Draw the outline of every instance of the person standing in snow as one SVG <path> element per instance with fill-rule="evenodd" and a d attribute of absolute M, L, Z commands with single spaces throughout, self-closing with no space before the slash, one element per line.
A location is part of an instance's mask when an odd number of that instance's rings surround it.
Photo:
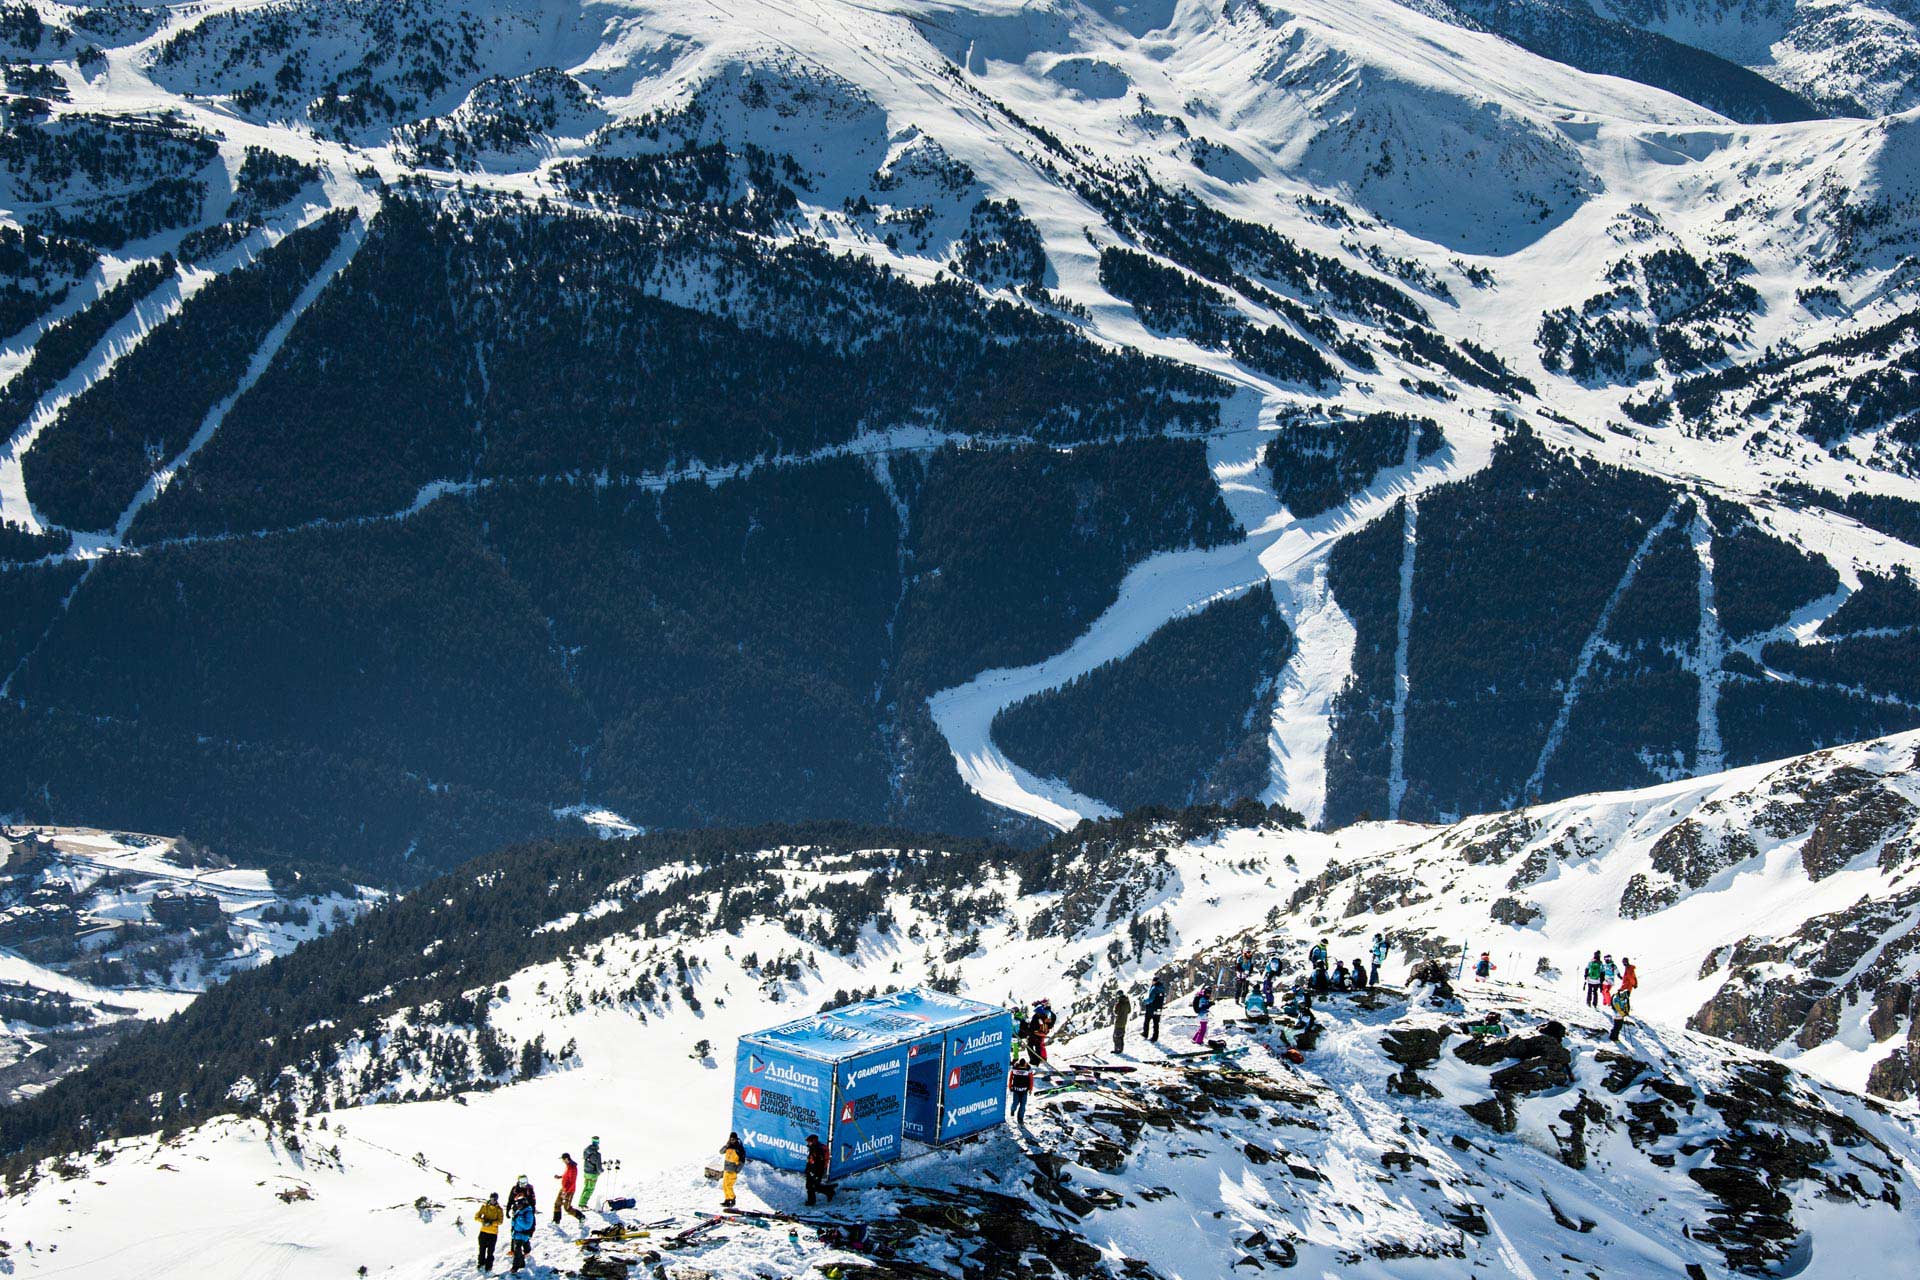
<path fill-rule="evenodd" d="M 584 1222 L 584 1215 L 571 1203 L 578 1186 L 579 1168 L 570 1153 L 563 1153 L 561 1158 L 563 1162 L 563 1171 L 556 1176 L 561 1185 L 553 1206 L 553 1223 L 558 1227 L 563 1212 Z"/>
<path fill-rule="evenodd" d="M 721 1151 L 722 1157 L 722 1174 L 723 1208 L 734 1208 L 736 1203 L 736 1180 L 747 1159 L 741 1136 L 737 1132 L 731 1132 Z"/>
<path fill-rule="evenodd" d="M 536 1192 L 528 1176 L 522 1173 L 510 1191 L 506 1207 L 507 1216 L 512 1216 L 522 1204 L 529 1206 L 536 1206 Z"/>
<path fill-rule="evenodd" d="M 1113 1052 L 1119 1054 L 1124 1052 L 1127 1024 L 1132 1012 L 1131 1002 L 1124 989 L 1117 993 L 1113 1007 Z"/>
<path fill-rule="evenodd" d="M 1610 1007 L 1613 991 L 1619 977 L 1619 972 L 1611 956 L 1604 956 L 1600 997 L 1602 1007 Z"/>
<path fill-rule="evenodd" d="M 1199 1019 L 1198 1028 L 1193 1038 L 1194 1044 L 1204 1044 L 1207 1037 L 1209 1014 L 1213 1003 L 1210 988 L 1202 985 L 1193 1000 L 1193 1009 Z"/>
<path fill-rule="evenodd" d="M 1250 949 L 1243 949 L 1234 966 L 1235 982 L 1235 999 L 1243 1002 L 1251 984 L 1251 978 L 1254 966 L 1253 955 Z"/>
<path fill-rule="evenodd" d="M 583 1152 L 581 1167 L 584 1177 L 576 1205 L 582 1211 L 589 1209 L 595 1188 L 603 1169 L 603 1159 L 598 1135 L 594 1135 Z"/>
<path fill-rule="evenodd" d="M 481 1224 L 478 1229 L 478 1268 L 485 1272 L 491 1272 L 494 1264 L 498 1233 L 505 1214 L 500 1202 L 498 1192 L 489 1193 L 488 1200 L 480 1206 L 474 1219 Z"/>
<path fill-rule="evenodd" d="M 531 1242 L 537 1223 L 537 1208 L 530 1197 L 514 1211 L 511 1218 L 510 1271 L 517 1273 L 524 1269 L 531 1246 Z"/>
<path fill-rule="evenodd" d="M 1589 1007 L 1600 1007 L 1600 986 L 1604 976 L 1604 967 L 1600 950 L 1596 950 L 1591 960 L 1585 967 L 1586 1003 Z"/>
<path fill-rule="evenodd" d="M 1630 959 L 1623 957 L 1621 964 L 1621 973 L 1619 985 L 1619 990 L 1625 992 L 1631 992 L 1637 989 L 1638 982 L 1637 973 Z"/>
<path fill-rule="evenodd" d="M 1151 1043 L 1157 1043 L 1160 1032 L 1161 1014 L 1166 998 L 1165 984 L 1160 977 L 1156 976 L 1151 983 L 1142 1004 L 1142 1037 Z"/>
<path fill-rule="evenodd" d="M 1631 994 L 1624 989 L 1614 993 L 1610 1006 L 1614 1020 L 1609 1036 L 1610 1041 L 1617 1041 L 1623 1027 L 1629 1019 L 1631 1010 Z"/>
<path fill-rule="evenodd" d="M 1260 989 L 1260 993 L 1264 1002 L 1269 1006 L 1273 1004 L 1276 979 L 1276 972 L 1270 968 L 1263 974 Z"/>
<path fill-rule="evenodd" d="M 828 1180 L 830 1151 L 817 1135 L 810 1134 L 807 1138 L 807 1154 L 804 1173 L 808 1206 L 815 1206 L 817 1193 L 824 1192 L 831 1203 L 837 1190 Z"/>
<path fill-rule="evenodd" d="M 1028 1100 L 1034 1085 L 1034 1074 L 1032 1068 L 1023 1058 L 1016 1056 L 1009 1071 L 1008 1087 L 1010 1099 L 1010 1116 L 1016 1125 L 1025 1128 L 1025 1117 Z"/>
<path fill-rule="evenodd" d="M 1371 950 L 1371 964 L 1369 986 L 1378 986 L 1380 979 L 1380 967 L 1388 955 L 1389 949 L 1382 933 L 1377 931 L 1373 939 Z"/>
<path fill-rule="evenodd" d="M 1322 939 L 1310 949 L 1309 959 L 1312 970 L 1315 989 L 1324 995 L 1329 989 L 1328 969 L 1329 955 L 1326 939 Z"/>

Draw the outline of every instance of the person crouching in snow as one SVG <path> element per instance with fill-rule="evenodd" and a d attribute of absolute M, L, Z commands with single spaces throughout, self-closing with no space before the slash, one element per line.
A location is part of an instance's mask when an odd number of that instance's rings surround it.
<path fill-rule="evenodd" d="M 1483 951 L 1474 967 L 1474 972 L 1477 979 L 1484 982 L 1489 979 L 1492 971 L 1497 967 L 1491 962 L 1489 953 Z"/>
<path fill-rule="evenodd" d="M 1199 1020 L 1197 1030 L 1193 1038 L 1194 1044 L 1204 1044 L 1206 1040 L 1210 1010 L 1213 1004 L 1210 987 L 1202 986 L 1194 998 L 1193 1009 Z"/>
<path fill-rule="evenodd" d="M 570 1153 L 562 1153 L 563 1171 L 556 1176 L 561 1185 L 553 1206 L 553 1224 L 558 1226 L 563 1212 L 584 1222 L 584 1215 L 571 1203 L 578 1186 L 579 1168 Z"/>
<path fill-rule="evenodd" d="M 736 1132 L 731 1132 L 721 1151 L 722 1157 L 722 1208 L 734 1208 L 736 1203 L 736 1180 L 747 1158 L 740 1135 Z"/>
<path fill-rule="evenodd" d="M 474 1218 L 480 1223 L 478 1231 L 478 1266 L 481 1271 L 491 1272 L 494 1264 L 498 1232 L 505 1215 L 497 1192 L 489 1194 L 488 1200 L 480 1206 Z"/>

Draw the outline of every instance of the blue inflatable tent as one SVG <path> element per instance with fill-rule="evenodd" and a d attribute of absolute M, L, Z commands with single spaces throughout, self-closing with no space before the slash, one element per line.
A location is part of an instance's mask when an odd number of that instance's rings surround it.
<path fill-rule="evenodd" d="M 1003 1120 L 1012 1032 L 1011 1014 L 1003 1008 L 922 988 L 868 999 L 740 1038 L 737 1053 L 732 1128 L 740 1134 L 748 1155 L 789 1171 L 804 1169 L 807 1135 L 816 1133 L 830 1146 L 830 1176 L 852 1173 L 900 1158 L 905 1138 L 931 1143 L 952 1142 Z"/>

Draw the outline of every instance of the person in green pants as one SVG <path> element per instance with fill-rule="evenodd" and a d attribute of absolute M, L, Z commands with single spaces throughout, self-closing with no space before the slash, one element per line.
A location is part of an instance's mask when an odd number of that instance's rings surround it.
<path fill-rule="evenodd" d="M 595 1135 L 584 1150 L 581 1165 L 584 1176 L 576 1206 L 583 1210 L 589 1207 L 594 1190 L 603 1166 L 599 1136 Z"/>

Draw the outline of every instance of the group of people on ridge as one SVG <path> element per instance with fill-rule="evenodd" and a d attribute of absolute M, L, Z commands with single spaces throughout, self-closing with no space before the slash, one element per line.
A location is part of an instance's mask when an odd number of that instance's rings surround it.
<path fill-rule="evenodd" d="M 498 1192 L 491 1193 L 473 1216 L 478 1223 L 478 1269 L 490 1272 L 494 1265 L 498 1235 L 504 1223 L 510 1232 L 510 1271 L 519 1272 L 525 1268 L 538 1218 L 537 1195 L 531 1182 L 524 1173 L 515 1182 L 503 1207 Z M 598 1136 L 593 1136 L 577 1163 L 570 1153 L 562 1153 L 563 1170 L 555 1176 L 560 1184 L 553 1206 L 553 1224 L 559 1225 L 563 1212 L 584 1222 L 583 1208 L 589 1204 L 604 1165 Z"/>
<path fill-rule="evenodd" d="M 1584 970 L 1586 1005 L 1607 1011 L 1614 1019 L 1609 1039 L 1617 1041 L 1621 1030 L 1630 1016 L 1633 991 L 1638 987 L 1638 975 L 1631 960 L 1623 957 L 1617 967 L 1611 956 L 1596 950 Z"/>

